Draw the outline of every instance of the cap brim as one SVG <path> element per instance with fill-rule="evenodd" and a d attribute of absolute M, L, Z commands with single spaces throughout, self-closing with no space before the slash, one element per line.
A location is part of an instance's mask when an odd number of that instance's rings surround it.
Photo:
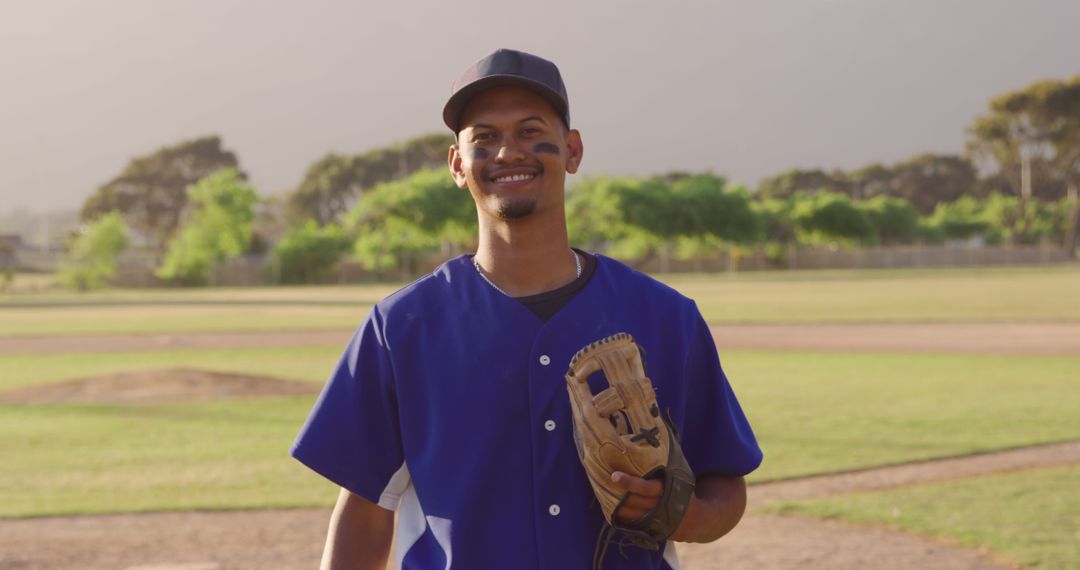
<path fill-rule="evenodd" d="M 503 86 L 519 86 L 530 90 L 544 97 L 552 106 L 568 128 L 569 120 L 567 105 L 560 95 L 545 84 L 517 75 L 503 74 L 486 76 L 464 86 L 451 96 L 444 107 L 443 114 L 444 123 L 455 133 L 459 131 L 461 116 L 469 101 L 480 92 L 491 88 Z"/>

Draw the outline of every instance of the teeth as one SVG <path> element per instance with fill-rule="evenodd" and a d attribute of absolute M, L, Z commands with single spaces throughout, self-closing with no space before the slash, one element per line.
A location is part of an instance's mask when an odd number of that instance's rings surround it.
<path fill-rule="evenodd" d="M 495 178 L 495 182 L 502 183 L 506 182 L 510 182 L 523 181 L 532 179 L 536 175 L 530 174 L 519 174 L 515 175 L 499 177 Z"/>

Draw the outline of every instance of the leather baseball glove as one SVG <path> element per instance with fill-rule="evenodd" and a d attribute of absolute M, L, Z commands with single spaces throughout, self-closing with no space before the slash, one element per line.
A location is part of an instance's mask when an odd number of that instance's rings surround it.
<path fill-rule="evenodd" d="M 652 384 L 646 374 L 639 347 L 628 333 L 618 333 L 587 345 L 577 352 L 571 360 L 566 377 L 574 421 L 574 440 L 582 463 L 607 522 L 614 529 L 620 531 L 635 545 L 654 550 L 677 529 L 693 493 L 695 480 L 679 445 L 676 431 L 668 413 L 661 414 Z M 617 470 L 646 479 L 663 480 L 663 493 L 656 507 L 641 519 L 627 523 L 620 523 L 614 516 L 630 494 L 611 481 L 611 474 Z M 601 370 L 609 386 L 593 396 L 588 383 L 589 376 Z M 605 541 L 604 552 L 611 538 L 612 530 Z M 594 554 L 594 567 L 600 563 Z"/>

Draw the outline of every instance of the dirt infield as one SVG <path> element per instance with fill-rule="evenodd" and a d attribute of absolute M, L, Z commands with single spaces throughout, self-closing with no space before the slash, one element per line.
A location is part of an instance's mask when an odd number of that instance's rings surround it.
<path fill-rule="evenodd" d="M 115 404 L 143 404 L 189 402 L 286 395 L 317 394 L 321 386 L 314 383 L 183 368 L 161 369 L 118 373 L 71 380 L 55 383 L 0 391 L 0 404 L 110 403 Z"/>
<path fill-rule="evenodd" d="M 1041 322 L 1011 323 L 940 323 L 773 325 L 712 325 L 711 330 L 721 351 L 739 349 L 899 352 L 936 352 L 998 354 L 1049 354 L 1080 355 L 1080 322 Z M 0 354 L 40 354 L 161 350 L 173 349 L 325 346 L 344 347 L 353 331 L 349 330 L 314 331 L 121 335 L 66 336 L 58 337 L 0 337 Z"/>
<path fill-rule="evenodd" d="M 317 568 L 330 512 L 321 508 L 283 511 L 195 512 L 8 521 L 0 521 L 0 568 L 7 570 L 65 570 L 116 569 L 139 570 L 286 570 Z M 870 527 L 858 527 L 841 523 L 752 513 L 728 536 L 710 545 L 680 545 L 678 549 L 685 570 L 810 569 L 847 570 L 879 569 L 996 570 L 1014 567 L 989 555 L 946 543 Z"/>
<path fill-rule="evenodd" d="M 1080 463 L 1080 440 L 987 454 L 770 483 L 751 486 L 751 511 L 732 534 L 709 545 L 678 545 L 685 569 L 827 569 L 834 570 L 931 568 L 945 570 L 973 570 L 1015 568 L 992 553 L 974 551 L 950 543 L 872 527 L 767 514 L 754 510 L 776 501 L 827 495 L 855 490 L 871 490 L 1014 470 Z M 163 570 L 288 569 L 317 567 L 329 514 L 328 508 L 283 510 L 157 513 L 0 520 L 0 568 L 12 570 L 114 568 L 134 570 Z"/>

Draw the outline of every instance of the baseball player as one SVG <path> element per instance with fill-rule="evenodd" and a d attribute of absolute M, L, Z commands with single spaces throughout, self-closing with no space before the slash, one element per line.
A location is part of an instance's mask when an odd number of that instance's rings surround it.
<path fill-rule="evenodd" d="M 393 558 L 400 569 L 588 569 L 606 524 L 575 447 L 572 414 L 564 377 L 570 360 L 581 347 L 614 333 L 630 334 L 644 350 L 657 401 L 669 412 L 697 486 L 675 531 L 656 551 L 632 546 L 613 550 L 601 564 L 606 569 L 679 569 L 672 541 L 710 542 L 730 531 L 741 518 L 747 497 L 743 477 L 759 465 L 762 455 L 749 425 L 723 373 L 710 332 L 692 300 L 610 258 L 569 247 L 564 210 L 565 176 L 578 170 L 584 152 L 581 134 L 571 126 L 566 90 L 556 65 L 533 55 L 502 48 L 469 67 L 454 83 L 442 117 L 457 138 L 447 157 L 451 177 L 474 198 L 480 226 L 477 253 L 454 258 L 375 305 L 355 334 L 292 447 L 292 456 L 341 487 L 324 550 L 322 568 L 384 569 L 395 537 Z M 614 471 L 611 481 L 627 493 L 616 519 L 629 522 L 649 514 L 664 495 L 663 482 Z M 631 130 L 642 116 L 624 124 Z"/>

